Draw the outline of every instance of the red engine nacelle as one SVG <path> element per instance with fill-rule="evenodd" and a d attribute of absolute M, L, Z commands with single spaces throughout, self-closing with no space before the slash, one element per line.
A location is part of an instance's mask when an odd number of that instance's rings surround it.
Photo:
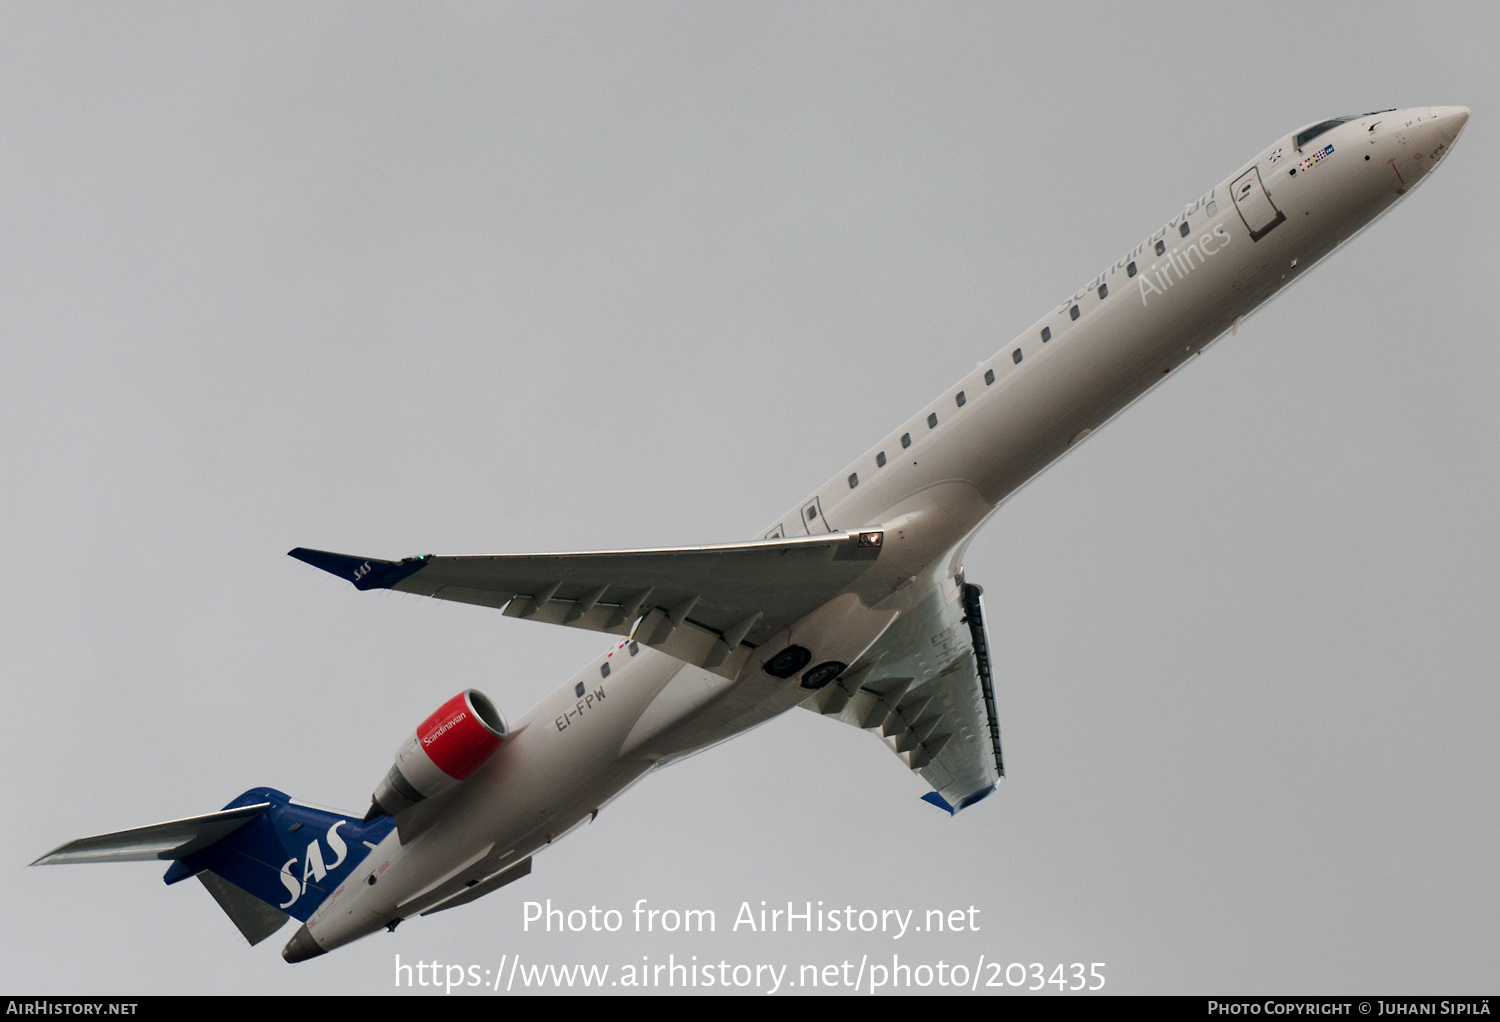
<path fill-rule="evenodd" d="M 424 721 L 396 750 L 394 765 L 372 795 L 372 805 L 367 820 L 380 815 L 392 815 L 429 798 L 442 794 L 467 778 L 495 753 L 508 733 L 507 722 L 490 700 L 477 690 L 468 689 L 448 700 Z"/>

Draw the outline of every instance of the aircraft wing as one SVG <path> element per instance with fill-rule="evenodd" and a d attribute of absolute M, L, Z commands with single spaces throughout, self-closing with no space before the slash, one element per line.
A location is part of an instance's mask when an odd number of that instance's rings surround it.
<path fill-rule="evenodd" d="M 924 603 L 903 615 L 846 674 L 802 703 L 807 708 L 879 735 L 888 747 L 934 788 L 924 799 L 952 813 L 989 795 L 1004 773 L 980 586 L 947 584 Z"/>
<path fill-rule="evenodd" d="M 351 582 L 359 590 L 386 589 L 495 608 L 510 616 L 621 635 L 635 634 L 636 640 L 730 678 L 749 654 L 743 644 L 756 647 L 840 593 L 871 566 L 881 553 L 882 532 L 872 531 L 683 548 L 480 556 L 424 556 L 392 561 L 297 548 L 289 554 Z"/>

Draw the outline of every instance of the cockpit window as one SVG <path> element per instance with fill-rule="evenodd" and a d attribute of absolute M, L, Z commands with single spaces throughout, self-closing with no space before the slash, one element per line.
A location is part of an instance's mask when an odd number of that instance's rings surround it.
<path fill-rule="evenodd" d="M 1321 122 L 1298 133 L 1295 140 L 1295 145 L 1299 150 L 1307 142 L 1328 131 L 1344 123 L 1354 120 L 1363 115 L 1344 115 L 1339 117 Z"/>

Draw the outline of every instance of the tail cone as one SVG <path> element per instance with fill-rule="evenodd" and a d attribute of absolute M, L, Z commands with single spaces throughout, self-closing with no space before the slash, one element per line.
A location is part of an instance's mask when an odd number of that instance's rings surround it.
<path fill-rule="evenodd" d="M 304 924 L 282 950 L 282 957 L 289 963 L 295 964 L 325 954 L 325 950 L 319 946 Z"/>

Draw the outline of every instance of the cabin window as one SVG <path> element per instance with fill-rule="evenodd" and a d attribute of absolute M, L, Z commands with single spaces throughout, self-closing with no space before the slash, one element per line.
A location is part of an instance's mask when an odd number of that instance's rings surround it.
<path fill-rule="evenodd" d="M 1216 215 L 1217 209 L 1215 200 L 1210 200 L 1207 204 L 1205 208 L 1206 213 L 1210 216 Z"/>
<path fill-rule="evenodd" d="M 986 385 L 992 385 L 995 379 L 994 371 L 992 369 L 986 371 L 984 378 Z"/>
<path fill-rule="evenodd" d="M 957 393 L 955 400 L 958 407 L 963 407 L 966 403 L 966 397 L 964 392 L 961 391 Z"/>
<path fill-rule="evenodd" d="M 1190 225 L 1185 219 L 1180 228 L 1180 233 L 1182 237 L 1187 237 L 1190 232 Z"/>
<path fill-rule="evenodd" d="M 1079 306 L 1073 305 L 1070 309 L 1070 318 L 1075 321 L 1079 318 L 1080 314 Z"/>
<path fill-rule="evenodd" d="M 1135 262 L 1133 260 L 1127 264 L 1127 276 L 1133 278 L 1137 273 L 1137 267 Z"/>
<path fill-rule="evenodd" d="M 909 433 L 904 433 L 901 438 L 901 445 L 903 449 L 911 447 L 911 438 Z"/>
<path fill-rule="evenodd" d="M 935 412 L 934 413 L 930 413 L 927 419 L 927 423 L 930 429 L 935 428 L 938 422 L 938 418 Z"/>
<path fill-rule="evenodd" d="M 1164 255 L 1166 246 L 1163 240 L 1158 240 L 1155 244 L 1155 251 L 1156 255 L 1160 256 Z"/>
<path fill-rule="evenodd" d="M 1041 339 L 1043 343 L 1045 343 L 1050 340 L 1052 333 L 1049 327 L 1044 327 L 1041 332 Z"/>
<path fill-rule="evenodd" d="M 814 520 L 817 516 L 817 510 L 816 506 L 807 508 L 806 516 L 809 521 Z"/>
<path fill-rule="evenodd" d="M 601 676 L 606 679 L 610 674 L 610 664 L 607 662 L 601 664 Z"/>
<path fill-rule="evenodd" d="M 858 486 L 858 478 L 857 473 L 852 473 L 848 478 L 848 486 L 852 489 Z"/>
<path fill-rule="evenodd" d="M 1022 361 L 1023 354 L 1021 348 L 1018 348 L 1013 351 L 1013 361 L 1018 364 Z"/>
<path fill-rule="evenodd" d="M 1108 285 L 1107 284 L 1101 284 L 1098 289 L 1098 297 L 1102 300 L 1106 298 L 1108 293 Z"/>
<path fill-rule="evenodd" d="M 884 467 L 887 462 L 887 455 L 882 451 L 877 454 L 876 462 L 878 467 Z"/>

